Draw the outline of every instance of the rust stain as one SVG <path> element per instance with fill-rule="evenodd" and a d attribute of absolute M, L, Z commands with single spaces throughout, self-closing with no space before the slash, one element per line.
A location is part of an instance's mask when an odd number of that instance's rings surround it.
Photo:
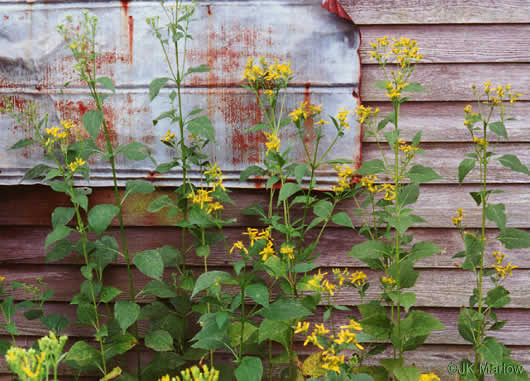
<path fill-rule="evenodd" d="M 7 19 L 8 21 L 9 17 L 8 15 L 4 15 L 3 17 L 6 21 Z"/>
<path fill-rule="evenodd" d="M 210 17 L 212 14 L 211 8 L 210 4 L 207 4 L 207 12 Z"/>
<path fill-rule="evenodd" d="M 310 154 L 313 154 L 312 150 L 313 148 L 313 144 L 316 138 L 315 137 L 313 119 L 307 119 L 304 123 L 304 140 L 308 148 Z M 305 83 L 304 90 L 304 103 L 308 105 L 311 104 L 311 83 L 307 82 L 309 83 Z M 304 152 L 300 151 L 301 157 L 298 159 L 305 159 L 305 155 Z"/>
<path fill-rule="evenodd" d="M 134 21 L 133 16 L 129 16 L 128 22 L 129 30 L 129 63 L 132 64 L 133 62 L 133 53 L 134 25 Z"/>
<path fill-rule="evenodd" d="M 134 24 L 134 20 L 132 16 L 129 16 L 129 4 L 130 0 L 120 0 L 121 12 L 121 26 L 122 26 L 120 34 L 120 48 L 128 42 L 127 54 L 124 55 L 126 59 L 126 63 L 132 64 L 133 58 L 133 40 Z"/>

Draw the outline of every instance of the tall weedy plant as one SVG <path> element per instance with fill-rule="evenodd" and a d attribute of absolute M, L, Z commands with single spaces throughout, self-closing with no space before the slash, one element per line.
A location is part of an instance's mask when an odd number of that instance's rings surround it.
<path fill-rule="evenodd" d="M 475 355 L 474 360 L 463 359 L 460 368 L 463 381 L 483 381 L 486 374 L 494 374 L 497 380 L 527 380 L 528 376 L 522 367 L 509 357 L 510 351 L 489 333 L 503 328 L 507 320 L 499 320 L 494 310 L 506 306 L 510 301 L 509 292 L 504 286 L 505 280 L 517 266 L 506 260 L 506 254 L 490 249 L 498 240 L 507 249 L 517 249 L 530 247 L 530 234 L 518 229 L 507 227 L 506 209 L 504 203 L 495 203 L 491 199 L 496 194 L 503 194 L 502 190 L 489 188 L 487 175 L 491 173 L 490 165 L 492 160 L 496 160 L 505 167 L 519 173 L 530 175 L 530 170 L 513 154 L 500 155 L 495 152 L 496 143 L 509 137 L 505 126 L 512 104 L 522 95 L 513 91 L 510 85 L 492 87 L 490 82 L 486 82 L 483 89 L 472 86 L 477 102 L 476 113 L 469 104 L 465 109 L 465 125 L 470 133 L 473 144 L 473 150 L 458 166 L 458 180 L 461 184 L 471 171 L 478 169 L 480 189 L 469 193 L 480 209 L 481 227 L 477 232 L 465 228 L 463 223 L 464 211 L 459 208 L 452 222 L 459 230 L 464 244 L 465 250 L 456 254 L 456 258 L 465 258 L 462 268 L 473 271 L 475 278 L 475 286 L 469 300 L 469 307 L 461 309 L 458 321 L 458 329 L 461 336 L 467 341 L 473 344 Z M 488 220 L 495 224 L 501 233 L 496 237 L 491 237 L 486 228 Z M 491 256 L 494 261 L 492 269 L 488 269 L 486 256 Z M 513 372 L 502 371 L 503 367 L 512 367 Z M 489 276 L 491 283 L 485 281 Z"/>
<path fill-rule="evenodd" d="M 371 56 L 381 67 L 386 80 L 377 82 L 377 87 L 383 90 L 391 102 L 393 110 L 384 119 L 378 120 L 379 110 L 360 105 L 356 111 L 359 123 L 364 123 L 366 136 L 375 139 L 382 158 L 364 162 L 357 172 L 362 177 L 357 187 L 365 198 L 354 198 L 364 223 L 360 231 L 368 240 L 353 247 L 349 255 L 364 262 L 372 269 L 385 272 L 380 279 L 381 294 L 379 299 L 358 306 L 362 316 L 361 325 L 364 332 L 379 340 L 390 341 L 393 349 L 393 358 L 380 360 L 387 378 L 398 380 L 439 379 L 433 374 L 421 374 L 420 370 L 405 363 L 404 352 L 412 350 L 423 344 L 431 332 L 445 328 L 438 319 L 420 310 L 409 310 L 417 302 L 415 293 L 407 290 L 414 286 L 419 274 L 413 267 L 417 260 L 439 253 L 441 249 L 431 242 L 413 242 L 414 238 L 409 229 L 413 224 L 426 221 L 414 213 L 411 207 L 419 197 L 420 184 L 439 179 L 439 175 L 430 168 L 414 163 L 416 156 L 424 153 L 420 146 L 421 132 L 417 133 L 409 144 L 401 138 L 400 117 L 400 106 L 409 99 L 402 94 L 409 92 L 425 91 L 419 83 L 410 82 L 416 63 L 421 60 L 416 41 L 405 38 L 389 40 L 386 36 L 370 43 L 374 50 L 370 52 Z M 383 177 L 386 182 L 379 184 L 377 175 Z M 390 309 L 390 317 L 387 310 L 387 305 Z"/>

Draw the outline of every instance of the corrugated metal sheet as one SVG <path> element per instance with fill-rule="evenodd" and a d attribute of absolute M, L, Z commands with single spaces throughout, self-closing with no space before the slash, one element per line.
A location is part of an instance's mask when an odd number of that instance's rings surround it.
<path fill-rule="evenodd" d="M 210 148 L 213 159 L 219 163 L 228 177 L 225 182 L 230 186 L 257 186 L 254 182 L 243 184 L 238 183 L 239 173 L 250 164 L 258 164 L 263 156 L 264 139 L 259 133 L 249 134 L 243 131 L 261 119 L 256 99 L 246 90 L 239 87 L 242 70 L 248 57 L 263 56 L 291 61 L 295 74 L 293 85 L 288 92 L 287 108 L 293 108 L 299 100 L 323 105 L 326 113 L 335 114 L 341 106 L 353 110 L 357 104 L 360 65 L 358 56 L 359 36 L 352 24 L 324 10 L 319 0 L 297 1 L 235 2 L 217 1 L 200 4 L 191 32 L 194 38 L 189 51 L 190 65 L 205 63 L 214 69 L 210 73 L 192 76 L 184 91 L 185 112 L 197 107 L 204 108 L 217 130 L 217 143 Z M 55 28 L 67 14 L 75 15 L 86 8 L 100 19 L 101 56 L 98 60 L 99 75 L 108 75 L 115 81 L 117 92 L 105 101 L 105 112 L 115 145 L 137 140 L 150 145 L 158 162 L 168 161 L 171 154 L 159 141 L 169 126 L 163 123 L 153 127 L 151 120 L 168 107 L 163 96 L 150 103 L 148 99 L 148 85 L 153 78 L 167 75 L 161 49 L 144 21 L 146 17 L 161 14 L 158 3 L 138 1 L 132 2 L 49 3 L 20 1 L 0 3 L 0 95 L 15 95 L 15 105 L 21 109 L 30 99 L 36 102 L 48 113 L 53 124 L 68 117 L 78 122 L 83 113 L 93 107 L 87 92 L 75 78 L 71 58 Z M 23 131 L 5 117 L 0 117 L 0 184 L 16 184 L 26 169 L 42 160 L 42 152 L 34 146 L 8 153 L 6 149 L 23 136 Z M 172 172 L 163 176 L 152 173 L 151 161 L 131 162 L 120 160 L 117 165 L 121 182 L 133 178 L 151 178 L 161 185 L 178 184 L 179 172 Z M 358 162 L 360 157 L 360 136 L 358 127 L 352 122 L 352 129 L 332 153 L 332 157 L 346 157 Z M 91 166 L 93 174 L 91 185 L 110 185 L 111 175 L 107 165 L 95 161 Z M 320 173 L 321 185 L 335 182 L 335 172 L 330 168 Z M 61 94 L 61 85 L 70 80 L 70 86 Z M 302 158 L 302 152 L 296 147 L 292 155 Z M 192 172 L 191 177 L 198 177 L 198 172 Z M 295 133 L 286 131 L 286 138 Z"/>

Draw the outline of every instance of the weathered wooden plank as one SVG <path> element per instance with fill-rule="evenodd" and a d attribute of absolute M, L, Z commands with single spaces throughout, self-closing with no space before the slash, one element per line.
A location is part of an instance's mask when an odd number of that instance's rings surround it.
<path fill-rule="evenodd" d="M 471 291 L 475 284 L 472 271 L 454 269 L 436 270 L 426 269 L 421 271 L 416 286 L 410 290 L 417 293 L 417 306 L 422 307 L 458 307 L 467 304 Z M 79 272 L 79 266 L 53 265 L 44 266 L 32 265 L 12 265 L 4 267 L 3 274 L 8 281 L 17 281 L 31 283 L 39 276 L 49 287 L 54 289 L 53 301 L 69 301 L 78 291 L 83 279 Z M 514 269 L 513 276 L 505 280 L 505 287 L 510 290 L 512 301 L 506 308 L 530 308 L 530 296 L 528 292 L 528 286 L 529 270 Z M 123 266 L 111 266 L 105 270 L 104 280 L 105 284 L 120 288 L 127 283 L 127 274 Z M 366 270 L 369 282 L 373 285 L 367 293 L 366 300 L 371 300 L 378 297 L 380 293 L 377 286 L 382 273 Z M 356 292 L 349 290 L 343 290 L 337 297 L 337 303 L 348 305 L 358 304 L 360 300 Z M 149 280 L 137 270 L 133 268 L 133 278 L 138 291 L 146 285 Z M 11 293 L 18 301 L 27 297 L 22 290 L 17 290 Z M 197 273 L 201 272 L 202 268 L 195 268 Z M 332 271 L 328 267 L 321 271 Z M 166 276 L 170 278 L 169 270 L 168 268 Z M 490 287 L 488 279 L 485 287 Z M 139 300 L 149 300 L 146 296 Z M 117 298 L 126 298 L 124 294 Z M 209 270 L 217 269 L 210 266 Z M 438 282 L 432 282 L 435 278 Z"/>
<path fill-rule="evenodd" d="M 523 346 L 529 343 L 525 334 L 530 328 L 530 322 L 526 319 L 529 311 L 522 309 L 505 309 L 497 312 L 499 320 L 509 320 L 503 329 L 492 333 L 493 336 L 506 345 Z M 426 312 L 439 319 L 447 328 L 443 330 L 434 332 L 428 337 L 427 344 L 468 344 L 459 335 L 456 324 L 460 310 L 456 308 L 421 308 Z M 76 306 L 64 303 L 47 303 L 44 308 L 46 314 L 58 313 L 66 316 L 71 323 L 62 333 L 63 335 L 85 337 L 91 341 L 94 331 L 90 326 L 82 325 L 75 325 L 76 319 Z M 20 335 L 34 337 L 48 334 L 48 330 L 37 320 L 30 321 L 24 318 L 22 313 L 18 312 L 15 317 Z M 352 316 L 359 321 L 360 317 L 354 305 L 350 311 L 334 311 L 334 319 L 335 327 L 347 324 L 348 318 Z M 323 322 L 322 318 L 325 308 L 320 306 L 315 313 L 307 321 L 314 323 L 319 323 Z M 139 325 L 139 333 L 142 338 L 147 334 L 149 327 L 147 321 L 141 321 Z M 300 342 L 304 340 L 302 335 L 297 335 L 296 340 Z M 331 320 L 324 323 L 327 327 L 331 326 Z"/>
<path fill-rule="evenodd" d="M 453 184 L 427 184 L 422 186 L 419 199 L 414 206 L 415 213 L 426 219 L 427 223 L 417 224 L 416 227 L 442 228 L 453 228 L 451 219 L 454 215 L 456 208 L 463 207 L 467 215 L 463 222 L 468 228 L 481 227 L 480 211 L 468 193 L 479 189 L 477 185 L 467 184 L 460 186 Z M 56 206 L 70 206 L 68 200 L 62 195 L 42 186 L 21 186 L 17 187 L 2 187 L 0 201 L 0 226 L 35 225 L 49 226 L 52 213 Z M 526 191 L 526 186 L 515 184 L 499 184 L 491 187 L 505 192 L 491 196 L 490 201 L 507 203 L 508 227 L 530 228 L 528 217 L 530 210 L 530 195 Z M 171 190 L 163 188 L 149 195 L 133 195 L 124 205 L 124 223 L 129 226 L 169 226 L 177 220 L 168 220 L 166 213 L 149 213 L 145 210 L 152 200 L 164 194 L 171 194 Z M 225 205 L 223 217 L 237 219 L 233 226 L 255 226 L 260 224 L 254 216 L 241 215 L 241 211 L 254 203 L 264 205 L 268 203 L 267 192 L 250 190 L 234 190 L 230 196 L 238 202 L 232 205 Z M 94 190 L 90 198 L 91 205 L 114 202 L 114 192 L 107 188 Z M 338 206 L 336 211 L 344 211 L 350 214 L 355 225 L 361 225 L 361 219 L 353 214 L 354 202 L 348 201 Z M 35 199 L 47 201 L 35 203 Z M 488 227 L 495 227 L 492 223 L 488 222 Z"/>
<path fill-rule="evenodd" d="M 394 25 L 390 26 L 382 25 L 366 25 L 359 28 L 361 35 L 361 46 L 360 51 L 362 63 L 370 63 L 370 57 L 368 51 L 374 50 L 368 42 L 375 42 L 377 38 L 387 35 L 391 38 L 407 37 L 416 40 L 421 53 L 424 57 L 422 63 L 465 63 L 508 62 L 530 62 L 530 55 L 525 42 L 530 36 L 530 24 L 514 24 L 502 25 L 496 24 L 494 25 Z"/>
<path fill-rule="evenodd" d="M 493 0 L 486 2 L 478 0 L 377 0 L 373 1 L 355 0 L 339 0 L 345 10 L 356 25 L 375 24 L 447 24 L 526 23 L 530 22 L 530 5 L 528 0 Z"/>
<path fill-rule="evenodd" d="M 0 263 L 7 264 L 45 264 L 45 255 L 46 251 L 43 247 L 45 239 L 51 228 L 38 226 L 20 226 L 14 227 L 6 226 L 0 228 L 0 235 L 2 242 L 0 249 Z M 360 268 L 367 267 L 363 263 L 346 255 L 354 245 L 361 243 L 365 239 L 350 229 L 329 227 L 321 238 L 321 242 L 317 249 L 323 254 L 314 262 L 320 266 L 331 267 L 353 267 Z M 416 268 L 453 268 L 462 261 L 451 258 L 454 254 L 464 249 L 463 242 L 457 230 L 453 229 L 424 229 L 418 228 L 411 231 L 415 238 L 415 242 L 430 241 L 438 245 L 443 251 L 437 255 L 417 261 Z M 177 248 L 181 247 L 181 235 L 176 228 L 166 227 L 127 227 L 126 234 L 129 252 L 134 253 L 167 245 L 171 245 Z M 499 250 L 508 254 L 512 263 L 522 269 L 530 269 L 530 257 L 525 249 L 506 251 L 498 241 L 494 241 L 488 248 L 488 252 Z M 222 242 L 211 247 L 208 263 L 214 266 L 229 266 L 231 262 Z M 239 240 L 246 242 L 246 237 L 241 234 L 246 230 L 242 227 L 224 228 L 229 248 L 235 242 Z M 70 255 L 54 264 L 82 264 L 82 259 L 74 255 Z M 202 266 L 203 258 L 192 254 L 187 256 L 187 263 L 192 266 Z M 495 263 L 493 256 L 487 255 L 485 259 L 485 265 L 489 267 Z M 499 231 L 495 229 L 488 229 L 487 233 L 488 237 L 493 238 L 498 235 Z M 118 229 L 113 229 L 110 235 L 114 236 L 119 243 L 120 234 Z M 315 239 L 316 231 L 307 235 L 308 239 Z M 122 264 L 126 263 L 122 257 L 118 257 L 117 263 Z"/>
<path fill-rule="evenodd" d="M 464 108 L 469 102 L 438 102 L 408 102 L 401 104 L 399 124 L 403 139 L 410 141 L 420 130 L 422 134 L 422 142 L 457 142 L 470 141 L 470 136 L 467 128 L 463 125 L 464 117 Z M 530 126 L 527 122 L 530 118 L 530 104 L 524 101 L 513 103 L 508 114 L 516 119 L 505 122 L 510 142 L 530 142 Z M 380 108 L 380 116 L 386 116 L 392 109 L 390 102 L 362 102 L 366 106 L 370 106 L 374 108 Z M 374 137 L 363 137 L 363 142 L 374 142 Z M 477 105 L 473 101 L 472 106 L 477 109 Z"/>
<path fill-rule="evenodd" d="M 524 63 L 510 63 L 494 64 L 474 63 L 472 64 L 429 64 L 417 65 L 416 70 L 409 81 L 420 82 L 427 91 L 426 93 L 411 93 L 411 100 L 418 101 L 474 101 L 474 96 L 470 85 L 474 84 L 481 88 L 486 81 L 492 81 L 492 85 L 503 84 L 512 84 L 514 89 L 521 93 L 526 93 L 519 99 L 530 100 L 529 90 L 530 86 L 530 64 Z M 377 64 L 362 65 L 363 85 L 361 91 L 361 98 L 364 102 L 381 101 L 389 100 L 384 91 L 375 87 L 375 81 L 385 79 L 383 73 Z M 387 71 L 393 70 L 388 66 Z"/>

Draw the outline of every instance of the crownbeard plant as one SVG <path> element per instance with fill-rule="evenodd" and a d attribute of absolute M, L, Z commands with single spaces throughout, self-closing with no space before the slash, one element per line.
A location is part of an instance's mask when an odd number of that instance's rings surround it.
<path fill-rule="evenodd" d="M 512 104 L 522 95 L 513 91 L 511 85 L 492 87 L 490 82 L 486 82 L 483 89 L 478 89 L 474 84 L 473 89 L 477 102 L 476 113 L 470 104 L 465 107 L 465 124 L 472 138 L 473 150 L 458 166 L 458 180 L 460 185 L 471 171 L 477 168 L 480 180 L 480 189 L 469 193 L 480 209 L 481 225 L 479 230 L 473 231 L 466 228 L 463 222 L 465 215 L 463 208 L 457 209 L 457 214 L 453 219 L 453 223 L 459 230 L 465 249 L 453 257 L 464 258 L 463 269 L 474 271 L 475 286 L 469 300 L 469 307 L 461 309 L 458 321 L 458 330 L 463 339 L 473 344 L 475 355 L 474 360 L 465 359 L 461 360 L 461 366 L 472 366 L 473 371 L 463 375 L 461 379 L 467 381 L 484 381 L 486 373 L 494 373 L 497 380 L 527 380 L 528 376 L 522 367 L 510 357 L 510 350 L 489 334 L 503 328 L 507 321 L 499 320 L 494 310 L 506 306 L 510 301 L 509 292 L 504 286 L 504 282 L 517 266 L 508 261 L 505 254 L 492 248 L 499 242 L 507 249 L 518 249 L 530 247 L 530 236 L 527 232 L 507 226 L 506 205 L 492 201 L 496 194 L 503 194 L 502 190 L 488 188 L 489 163 L 495 159 L 504 167 L 529 176 L 530 172 L 515 155 L 507 154 L 500 156 L 495 150 L 498 144 L 502 144 L 502 139 L 509 139 L 505 124 L 508 120 Z M 508 373 L 491 371 L 496 367 L 504 366 L 511 366 L 521 372 Z M 493 222 L 500 232 L 496 238 L 487 232 L 487 221 Z M 493 260 L 494 264 L 489 269 L 487 255 Z M 491 282 L 485 283 L 488 276 Z M 486 371 L 482 368 L 487 364 Z"/>
<path fill-rule="evenodd" d="M 433 169 L 415 163 L 416 156 L 424 153 L 420 147 L 421 131 L 409 143 L 402 139 L 399 121 L 401 104 L 409 100 L 402 93 L 425 91 L 419 83 L 410 82 L 416 63 L 421 60 L 416 41 L 404 38 L 390 40 L 386 36 L 370 43 L 373 50 L 370 57 L 380 65 L 385 79 L 376 83 L 377 87 L 383 90 L 392 103 L 392 111 L 384 118 L 379 118 L 379 110 L 360 105 L 357 109 L 358 122 L 364 124 L 366 138 L 374 139 L 380 151 L 381 159 L 365 161 L 356 173 L 362 177 L 356 187 L 362 197 L 354 196 L 354 201 L 363 222 L 360 232 L 368 240 L 353 247 L 348 255 L 360 260 L 374 270 L 384 272 L 379 279 L 381 291 L 379 299 L 357 306 L 363 319 L 359 322 L 364 331 L 375 339 L 391 342 L 393 358 L 380 360 L 381 367 L 372 368 L 369 372 L 375 379 L 409 380 L 439 380 L 435 374 L 421 374 L 420 370 L 405 363 L 404 352 L 412 350 L 423 344 L 431 332 L 445 328 L 439 320 L 420 310 L 410 310 L 416 302 L 416 293 L 407 290 L 415 285 L 419 272 L 413 268 L 416 261 L 439 253 L 441 249 L 432 242 L 413 242 L 414 238 L 408 229 L 416 223 L 427 222 L 410 208 L 418 198 L 421 184 L 441 178 Z M 384 350 L 382 345 L 378 351 Z"/>

